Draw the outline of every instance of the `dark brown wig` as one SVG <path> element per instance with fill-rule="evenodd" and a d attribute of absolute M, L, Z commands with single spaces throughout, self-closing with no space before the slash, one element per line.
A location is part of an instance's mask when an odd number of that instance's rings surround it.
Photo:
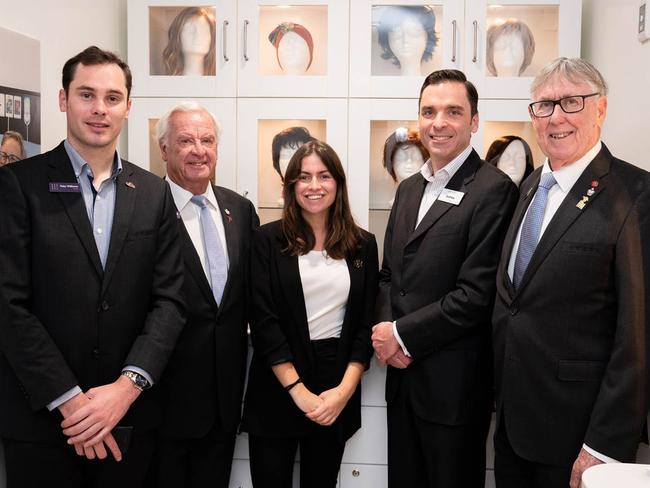
<path fill-rule="evenodd" d="M 314 154 L 321 160 L 336 182 L 337 186 L 335 199 L 329 210 L 327 226 L 327 235 L 323 248 L 332 259 L 344 259 L 354 255 L 360 243 L 362 233 L 355 223 L 350 210 L 345 173 L 339 158 L 336 153 L 328 144 L 314 139 L 301 146 L 292 157 L 287 168 L 284 181 L 284 197 L 285 201 L 282 219 L 282 230 L 288 246 L 283 251 L 293 255 L 304 255 L 313 249 L 315 245 L 315 236 L 309 223 L 304 219 L 301 208 L 298 204 L 295 193 L 295 185 L 301 172 L 302 162 L 305 157 Z"/>

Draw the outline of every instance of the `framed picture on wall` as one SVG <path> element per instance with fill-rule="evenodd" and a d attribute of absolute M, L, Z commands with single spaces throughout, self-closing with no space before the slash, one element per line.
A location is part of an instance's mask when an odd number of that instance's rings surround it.
<path fill-rule="evenodd" d="M 22 117 L 22 97 L 18 96 L 14 96 L 14 110 L 13 117 L 17 119 L 21 119 Z"/>

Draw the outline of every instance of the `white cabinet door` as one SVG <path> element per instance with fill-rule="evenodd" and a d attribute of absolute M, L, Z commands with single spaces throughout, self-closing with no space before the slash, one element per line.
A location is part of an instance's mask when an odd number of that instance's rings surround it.
<path fill-rule="evenodd" d="M 347 442 L 343 458 L 343 463 L 357 463 L 382 465 L 387 463 L 387 440 L 386 417 L 386 408 L 382 407 L 362 407 L 361 411 L 362 421 L 362 427 Z"/>
<path fill-rule="evenodd" d="M 161 157 L 155 132 L 155 126 L 160 117 L 175 105 L 187 99 L 173 98 L 134 98 L 128 121 L 128 159 L 134 163 L 160 176 L 166 175 L 165 164 Z M 221 132 L 218 149 L 218 158 L 216 172 L 216 184 L 235 190 L 236 186 L 236 140 L 235 131 L 236 103 L 235 99 L 213 99 L 194 99 L 200 104 L 215 115 L 221 125 Z"/>
<path fill-rule="evenodd" d="M 462 37 L 464 7 L 463 2 L 443 0 L 434 1 L 400 0 L 354 0 L 351 4 L 350 29 L 350 97 L 363 97 L 409 98 L 417 96 L 424 77 L 432 71 L 443 68 L 459 68 L 462 64 L 460 44 Z"/>
<path fill-rule="evenodd" d="M 318 97 L 347 97 L 348 35 L 349 4 L 347 0 L 295 0 L 288 3 L 275 0 L 247 0 L 239 2 L 239 28 L 241 43 L 238 59 L 239 71 L 238 96 Z"/>
<path fill-rule="evenodd" d="M 464 50 L 464 69 L 469 79 L 475 83 L 481 98 L 528 99 L 530 95 L 529 91 L 532 80 L 541 68 L 557 57 L 575 57 L 580 55 L 581 5 L 580 0 L 474 0 L 466 2 Z"/>
<path fill-rule="evenodd" d="M 176 97 L 236 97 L 237 62 L 236 5 L 235 0 L 213 0 L 207 5 L 188 0 L 140 0 L 128 2 L 128 58 L 134 81 L 132 95 L 151 97 L 169 96 Z"/>
<path fill-rule="evenodd" d="M 341 465 L 340 478 L 340 488 L 387 488 L 387 466 L 345 463 Z"/>

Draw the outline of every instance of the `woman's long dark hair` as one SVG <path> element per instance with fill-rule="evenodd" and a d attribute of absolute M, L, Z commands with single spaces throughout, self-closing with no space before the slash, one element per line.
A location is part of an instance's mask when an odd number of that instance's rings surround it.
<path fill-rule="evenodd" d="M 337 186 L 335 199 L 329 210 L 327 225 L 327 234 L 323 248 L 332 259 L 344 259 L 353 256 L 359 245 L 361 238 L 360 230 L 355 223 L 350 210 L 345 174 L 339 158 L 334 150 L 326 143 L 316 140 L 312 140 L 301 146 L 292 157 L 287 168 L 284 180 L 284 196 L 285 202 L 281 224 L 283 233 L 287 241 L 287 247 L 283 250 L 292 255 L 304 255 L 313 249 L 315 245 L 315 236 L 310 224 L 305 220 L 302 214 L 302 209 L 297 202 L 295 192 L 295 185 L 301 172 L 302 162 L 305 157 L 314 154 L 319 157 L 336 182 Z"/>

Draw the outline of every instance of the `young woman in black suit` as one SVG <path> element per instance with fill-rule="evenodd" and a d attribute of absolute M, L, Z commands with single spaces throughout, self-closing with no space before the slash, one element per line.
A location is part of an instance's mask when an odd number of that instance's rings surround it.
<path fill-rule="evenodd" d="M 253 235 L 251 263 L 252 318 L 250 323 L 254 350 L 244 408 L 243 430 L 248 432 L 252 480 L 255 488 L 290 488 L 296 450 L 300 445 L 300 486 L 310 488 L 335 487 L 346 441 L 360 428 L 360 379 L 372 356 L 371 330 L 378 275 L 377 245 L 374 236 L 355 226 L 349 207 L 345 175 L 339 158 L 331 147 L 321 141 L 310 141 L 299 148 L 292 158 L 285 174 L 284 191 L 285 204 L 282 219 L 260 227 Z"/>

